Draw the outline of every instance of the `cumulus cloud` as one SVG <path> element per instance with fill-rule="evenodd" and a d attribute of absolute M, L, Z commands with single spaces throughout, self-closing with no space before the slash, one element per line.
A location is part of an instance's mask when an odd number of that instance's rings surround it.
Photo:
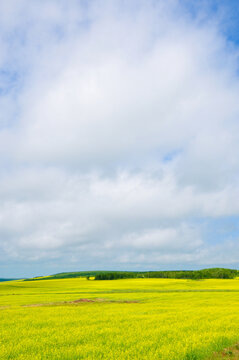
<path fill-rule="evenodd" d="M 46 272 L 53 267 L 59 271 L 92 268 L 182 268 L 223 263 L 221 254 L 226 254 L 224 265 L 237 265 L 232 249 L 237 242 L 237 234 L 226 234 L 223 244 L 204 238 L 203 220 L 239 215 L 238 194 L 239 107 L 238 102 L 237 47 L 232 45 L 222 33 L 220 18 L 215 13 L 208 17 L 208 10 L 200 6 L 193 17 L 180 2 L 149 1 L 113 2 L 53 1 L 32 3 L 12 0 L 0 6 L 0 104 L 1 108 L 0 125 L 0 245 L 3 263 L 15 274 L 20 263 L 29 263 L 27 273 L 31 274 L 37 263 Z"/>

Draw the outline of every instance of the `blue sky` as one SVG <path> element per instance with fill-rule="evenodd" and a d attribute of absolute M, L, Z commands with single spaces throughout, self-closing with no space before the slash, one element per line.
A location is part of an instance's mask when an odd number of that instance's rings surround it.
<path fill-rule="evenodd" d="M 239 268 L 239 159 L 239 119 L 238 30 L 239 6 L 237 1 L 194 1 L 178 0 L 87 1 L 50 0 L 46 1 L 11 0 L 0 4 L 0 259 L 0 277 L 19 277 L 48 274 L 65 271 L 103 269 L 147 270 L 162 269 L 194 269 L 215 266 Z"/>
<path fill-rule="evenodd" d="M 239 11 L 239 5 L 237 0 L 233 0 L 229 1 L 225 0 L 209 0 L 207 1 L 194 1 L 196 2 L 188 1 L 183 1 L 193 14 L 197 15 L 198 7 L 203 6 L 206 10 L 207 16 L 214 17 L 219 17 L 221 22 L 220 26 L 220 30 L 225 36 L 227 40 L 232 41 L 236 45 L 238 45 L 239 41 L 238 29 Z"/>

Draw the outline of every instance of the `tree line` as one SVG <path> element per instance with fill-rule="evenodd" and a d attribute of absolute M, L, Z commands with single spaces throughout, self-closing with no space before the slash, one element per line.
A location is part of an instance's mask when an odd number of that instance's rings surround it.
<path fill-rule="evenodd" d="M 120 271 L 120 272 L 115 271 L 111 272 L 102 272 L 95 275 L 95 280 L 111 280 L 133 278 L 160 278 L 183 279 L 190 279 L 194 280 L 207 279 L 232 279 L 239 276 L 239 270 L 220 268 L 212 268 L 210 269 L 196 270 L 174 271 L 159 271 L 137 272 L 124 272 Z"/>

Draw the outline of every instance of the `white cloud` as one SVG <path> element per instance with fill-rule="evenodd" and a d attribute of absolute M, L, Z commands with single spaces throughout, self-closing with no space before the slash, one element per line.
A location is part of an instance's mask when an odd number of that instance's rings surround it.
<path fill-rule="evenodd" d="M 178 228 L 165 228 L 151 229 L 147 230 L 142 233 L 135 233 L 126 235 L 120 243 L 120 246 L 132 248 L 138 248 L 142 250 L 146 249 L 149 251 L 153 251 L 157 250 L 160 252 L 181 252 L 183 248 L 186 252 L 194 250 L 202 244 L 202 242 L 197 233 L 194 229 L 191 229 L 186 226 L 181 226 Z"/>

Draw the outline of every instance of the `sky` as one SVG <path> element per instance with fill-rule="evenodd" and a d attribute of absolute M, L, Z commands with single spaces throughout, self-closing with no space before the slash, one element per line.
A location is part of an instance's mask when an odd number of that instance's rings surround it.
<path fill-rule="evenodd" d="M 81 270 L 143 270 L 196 269 L 218 266 L 239 269 L 239 30 L 239 1 L 142 0 L 35 0 L 9 0 L 0 2 L 0 277 L 26 277 Z"/>

